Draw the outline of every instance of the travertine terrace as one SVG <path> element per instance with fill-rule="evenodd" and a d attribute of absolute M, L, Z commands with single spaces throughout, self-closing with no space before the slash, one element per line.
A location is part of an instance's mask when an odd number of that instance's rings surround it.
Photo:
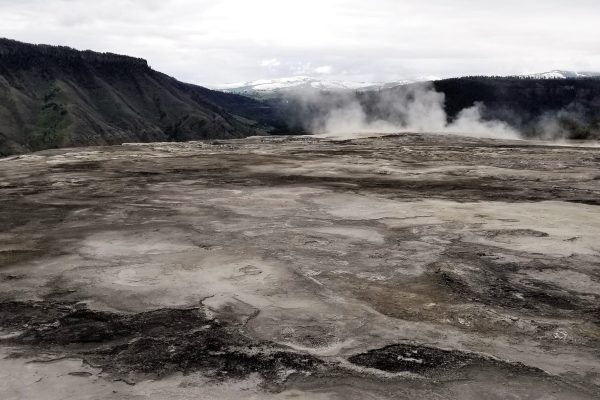
<path fill-rule="evenodd" d="M 49 151 L 0 159 L 0 399 L 240 399 L 547 399 L 595 399 L 600 395 L 600 148 L 430 135 L 405 134 L 342 140 L 310 137 L 260 137 L 227 141 L 145 144 Z"/>

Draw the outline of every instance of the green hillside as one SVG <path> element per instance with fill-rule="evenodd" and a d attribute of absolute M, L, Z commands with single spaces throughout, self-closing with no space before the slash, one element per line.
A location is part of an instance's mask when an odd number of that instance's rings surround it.
<path fill-rule="evenodd" d="M 282 131 L 275 128 L 278 124 L 269 107 L 262 103 L 245 97 L 213 91 L 197 86 L 183 83 L 150 68 L 145 60 L 107 53 L 80 51 L 65 47 L 27 44 L 0 38 L 0 155 L 5 155 L 58 147 L 117 144 L 125 142 L 174 141 L 219 138 L 234 138 Z"/>

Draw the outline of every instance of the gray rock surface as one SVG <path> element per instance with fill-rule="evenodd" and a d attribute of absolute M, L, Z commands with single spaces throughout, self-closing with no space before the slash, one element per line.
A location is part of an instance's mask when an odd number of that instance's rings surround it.
<path fill-rule="evenodd" d="M 219 399 L 417 399 L 592 399 L 600 397 L 600 155 L 599 147 L 559 146 L 428 135 L 405 134 L 383 137 L 340 140 L 310 137 L 261 137 L 224 141 L 150 144 L 56 150 L 0 159 L 0 399 Z"/>

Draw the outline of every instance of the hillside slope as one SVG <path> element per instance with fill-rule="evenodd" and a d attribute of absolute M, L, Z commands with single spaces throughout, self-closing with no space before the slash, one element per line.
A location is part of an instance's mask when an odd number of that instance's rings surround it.
<path fill-rule="evenodd" d="M 477 103 L 483 104 L 483 117 L 489 120 L 493 119 L 503 121 L 518 129 L 527 137 L 545 137 L 560 132 L 562 137 L 573 139 L 600 139 L 600 79 L 591 77 L 558 79 L 533 79 L 509 77 L 464 77 L 433 82 L 435 90 L 445 94 L 445 110 L 451 118 L 463 109 Z"/>
<path fill-rule="evenodd" d="M 213 138 L 230 138 L 275 132 L 277 123 L 269 106 L 245 97 L 213 91 L 197 86 L 183 83 L 150 68 L 145 60 L 107 53 L 80 51 L 65 47 L 27 44 L 0 38 L 0 156 L 57 147 L 114 144 L 126 142 L 173 141 Z"/>

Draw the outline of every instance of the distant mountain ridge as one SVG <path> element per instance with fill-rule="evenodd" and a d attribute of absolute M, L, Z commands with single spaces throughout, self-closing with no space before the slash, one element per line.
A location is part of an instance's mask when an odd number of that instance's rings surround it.
<path fill-rule="evenodd" d="M 303 90 L 324 91 L 357 91 L 361 92 L 382 90 L 423 81 L 432 81 L 439 80 L 426 78 L 409 80 L 400 80 L 385 82 L 367 82 L 329 79 L 301 75 L 289 77 L 268 79 L 261 79 L 253 81 L 216 85 L 213 89 L 228 93 L 232 93 L 260 99 L 268 99 Z M 555 70 L 546 72 L 520 75 L 515 77 L 526 79 L 572 79 L 600 77 L 600 72 L 579 72 L 563 70 Z M 506 76 L 510 78 L 514 76 Z"/>
<path fill-rule="evenodd" d="M 519 76 L 525 78 L 538 79 L 570 79 L 589 78 L 600 77 L 600 72 L 581 72 L 562 70 L 552 70 L 552 71 L 530 74 L 521 75 Z"/>
<path fill-rule="evenodd" d="M 415 81 L 406 80 L 387 82 L 363 82 L 326 79 L 300 75 L 282 78 L 264 79 L 247 82 L 219 85 L 214 88 L 229 93 L 241 94 L 252 97 L 269 97 L 287 93 L 292 91 L 305 90 L 332 91 L 361 91 L 378 90 L 397 86 L 410 83 Z"/>
<path fill-rule="evenodd" d="M 0 156 L 57 147 L 117 144 L 125 142 L 168 141 L 240 137 L 281 131 L 282 125 L 268 105 L 246 97 L 214 91 L 198 86 L 184 83 L 152 69 L 144 59 L 108 53 L 80 51 L 67 47 L 29 44 L 7 39 L 0 39 Z"/>
<path fill-rule="evenodd" d="M 91 62 L 102 63 L 137 65 L 144 68 L 149 68 L 147 61 L 143 58 L 139 58 L 107 52 L 96 52 L 89 50 L 80 51 L 66 46 L 57 46 L 41 44 L 31 44 L 3 38 L 0 38 L 0 55 L 5 57 L 9 56 L 16 60 L 20 60 L 24 61 L 33 56 L 58 57 L 63 59 L 78 60 L 83 60 Z"/>

